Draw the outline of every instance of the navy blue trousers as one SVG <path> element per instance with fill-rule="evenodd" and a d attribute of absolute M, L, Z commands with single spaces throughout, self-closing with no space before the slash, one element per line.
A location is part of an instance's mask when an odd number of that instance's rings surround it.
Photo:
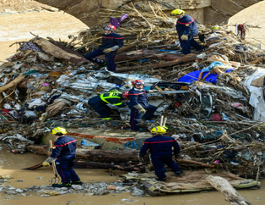
<path fill-rule="evenodd" d="M 148 120 L 152 117 L 157 108 L 158 107 L 151 105 L 149 105 L 143 108 L 146 109 L 146 113 L 144 115 L 138 112 L 138 110 L 133 107 L 130 107 L 131 111 L 131 115 L 130 120 L 131 130 L 133 130 L 138 131 L 140 127 L 139 128 L 139 124 L 141 117 L 142 117 Z"/>
<path fill-rule="evenodd" d="M 172 155 L 151 155 L 152 163 L 154 167 L 156 176 L 159 178 L 166 178 L 164 167 L 165 163 L 169 168 L 171 168 L 173 172 L 180 171 L 180 167 L 172 160 Z"/>
<path fill-rule="evenodd" d="M 63 156 L 58 158 L 56 161 L 56 167 L 59 175 L 60 175 L 62 183 L 66 184 L 71 182 L 72 181 L 80 181 L 80 179 L 76 173 L 73 168 L 74 164 L 75 155 L 66 155 L 68 156 Z"/>
<path fill-rule="evenodd" d="M 90 99 L 89 99 L 88 103 L 90 106 L 91 107 L 103 118 L 108 118 L 110 115 L 110 110 L 111 110 L 107 105 L 107 104 L 100 99 L 100 96 L 96 96 L 94 97 Z"/>
<path fill-rule="evenodd" d="M 107 68 L 109 71 L 116 72 L 116 66 L 114 60 L 116 55 L 116 51 L 114 51 L 109 53 L 105 53 L 104 54 L 103 49 L 99 49 L 95 50 L 85 55 L 84 57 L 89 60 L 100 65 L 103 65 L 104 61 L 97 58 L 95 57 L 105 54 L 105 57 Z"/>
<path fill-rule="evenodd" d="M 183 40 L 179 39 L 181 44 L 182 49 L 182 53 L 185 54 L 185 55 L 190 53 L 191 46 L 192 47 L 194 47 L 198 52 L 198 50 L 202 50 L 203 48 L 203 46 L 202 46 L 196 42 L 193 38 L 194 37 L 190 38 L 190 36 L 188 40 Z"/>

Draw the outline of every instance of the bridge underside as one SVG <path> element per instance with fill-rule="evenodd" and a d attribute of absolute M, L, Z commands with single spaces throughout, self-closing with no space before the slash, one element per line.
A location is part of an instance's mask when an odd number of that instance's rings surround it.
<path fill-rule="evenodd" d="M 242 10 L 263 0 L 189 0 L 191 1 L 183 0 L 177 0 L 179 1 L 171 0 L 158 1 L 153 0 L 153 2 L 158 2 L 161 7 L 167 14 L 174 8 L 179 8 L 179 3 L 182 9 L 186 10 L 186 12 L 194 17 L 198 21 L 205 24 L 219 24 L 223 22 L 227 22 L 229 18 Z M 34 0 L 36 1 L 50 6 L 55 7 L 68 13 L 80 20 L 87 25 L 91 26 L 99 23 L 99 17 L 98 13 L 100 9 L 104 8 L 111 9 L 115 9 L 123 4 L 133 1 L 123 0 L 59 0 Z M 143 1 L 138 1 L 136 0 L 132 2 L 139 2 L 146 3 Z M 164 5 L 159 3 L 160 2 L 164 2 Z"/>

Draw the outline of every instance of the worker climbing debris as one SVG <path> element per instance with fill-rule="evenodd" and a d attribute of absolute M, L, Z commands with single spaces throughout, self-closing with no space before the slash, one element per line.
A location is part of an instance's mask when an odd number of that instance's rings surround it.
<path fill-rule="evenodd" d="M 190 53 L 190 48 L 193 47 L 198 51 L 203 50 L 203 47 L 194 40 L 193 37 L 198 34 L 198 29 L 195 20 L 190 16 L 186 14 L 184 10 L 180 9 L 176 9 L 171 12 L 172 17 L 173 16 L 176 16 L 177 20 L 178 18 L 176 25 L 176 29 L 178 33 L 179 39 L 182 49 L 182 53 L 185 54 L 185 55 Z"/>
<path fill-rule="evenodd" d="M 166 129 L 165 123 L 162 122 L 160 125 L 155 127 L 151 129 L 151 133 L 153 134 L 153 137 L 145 140 L 144 144 L 139 154 L 139 161 L 142 162 L 144 161 L 143 158 L 147 153 L 148 149 L 150 151 L 152 163 L 154 167 L 156 176 L 158 181 L 166 181 L 166 177 L 164 167 L 165 163 L 169 168 L 171 168 L 174 173 L 181 176 L 183 173 L 178 165 L 173 161 L 172 156 L 172 146 L 174 149 L 174 154 L 177 158 L 180 152 L 180 148 L 178 144 L 175 139 L 169 136 L 165 136 L 167 127 Z"/>
<path fill-rule="evenodd" d="M 85 55 L 85 58 L 102 66 L 105 65 L 106 65 L 108 70 L 114 72 L 116 72 L 116 66 L 114 61 L 116 54 L 117 50 L 123 46 L 123 37 L 116 33 L 115 34 L 116 27 L 110 24 L 110 25 L 104 27 L 104 30 L 105 32 L 102 37 L 102 43 L 97 50 L 95 50 L 92 52 Z M 105 54 L 105 58 L 106 62 L 105 62 L 102 60 L 95 58 L 96 57 L 103 54 Z"/>

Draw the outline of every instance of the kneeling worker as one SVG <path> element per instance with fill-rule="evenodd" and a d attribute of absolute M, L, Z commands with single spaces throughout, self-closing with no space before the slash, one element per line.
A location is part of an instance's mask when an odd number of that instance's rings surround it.
<path fill-rule="evenodd" d="M 138 131 L 140 130 L 139 123 L 142 116 L 147 120 L 151 120 L 151 118 L 155 112 L 157 108 L 156 106 L 150 105 L 148 104 L 148 100 L 147 93 L 150 91 L 143 89 L 144 83 L 142 80 L 136 80 L 132 82 L 133 87 L 129 92 L 129 107 L 131 110 L 131 116 L 130 120 L 131 130 Z"/>
<path fill-rule="evenodd" d="M 166 130 L 163 126 L 157 126 L 152 129 L 151 132 L 154 136 L 151 138 L 146 139 L 142 148 L 139 154 L 139 161 L 143 162 L 143 158 L 146 154 L 148 150 L 150 150 L 152 163 L 154 167 L 156 176 L 158 177 L 157 180 L 161 181 L 165 181 L 166 177 L 164 168 L 164 164 L 165 164 L 170 168 L 171 168 L 173 172 L 178 175 L 182 175 L 183 173 L 180 168 L 172 159 L 172 147 L 174 147 L 174 151 L 175 157 L 180 152 L 180 148 L 178 144 L 175 139 L 169 136 L 165 136 Z"/>
<path fill-rule="evenodd" d="M 56 136 L 57 140 L 54 144 L 53 148 L 52 153 L 43 163 L 44 168 L 45 167 L 51 165 L 49 164 L 55 160 L 56 160 L 56 167 L 59 175 L 60 175 L 62 183 L 58 184 L 54 184 L 51 186 L 56 187 L 71 187 L 72 184 L 80 184 L 81 186 L 82 182 L 81 183 L 80 179 L 73 169 L 75 156 L 76 152 L 76 148 L 77 140 L 72 137 L 68 136 L 66 136 L 67 132 L 64 128 L 60 127 L 55 127 L 57 128 L 52 129 L 52 133 Z"/>
<path fill-rule="evenodd" d="M 101 94 L 101 95 L 93 97 L 89 99 L 88 104 L 101 116 L 103 120 L 108 120 L 112 119 L 108 116 L 110 116 L 110 107 L 107 106 L 107 104 L 111 104 L 120 107 L 122 107 L 126 105 L 121 101 L 128 99 L 128 91 L 123 92 L 123 93 L 116 91 L 109 91 L 111 92 Z"/>

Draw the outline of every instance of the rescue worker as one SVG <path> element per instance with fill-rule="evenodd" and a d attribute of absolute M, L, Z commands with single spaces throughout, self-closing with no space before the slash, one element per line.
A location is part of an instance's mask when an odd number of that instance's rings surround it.
<path fill-rule="evenodd" d="M 123 37 L 113 31 L 117 30 L 116 29 L 116 27 L 110 24 L 104 28 L 105 33 L 102 36 L 102 44 L 95 50 L 85 55 L 84 57 L 89 60 L 102 66 L 106 65 L 108 70 L 114 72 L 116 72 L 116 66 L 114 60 L 118 49 L 123 46 Z M 97 58 L 95 57 L 105 54 L 105 56 L 106 64 L 104 61 Z"/>
<path fill-rule="evenodd" d="M 141 117 L 145 118 L 146 120 L 150 120 L 157 108 L 156 106 L 150 105 L 148 103 L 147 93 L 150 91 L 143 89 L 144 83 L 142 80 L 136 80 L 131 82 L 134 87 L 129 91 L 129 107 L 131 110 L 131 116 L 130 120 L 131 130 L 138 131 L 142 131 L 139 126 L 139 124 Z"/>
<path fill-rule="evenodd" d="M 55 127 L 57 128 L 52 129 L 52 134 L 54 134 L 55 135 L 57 139 L 54 144 L 53 148 L 52 153 L 43 163 L 43 167 L 49 166 L 55 159 L 56 161 L 56 166 L 59 176 L 60 174 L 61 179 L 61 183 L 59 184 L 54 184 L 51 186 L 56 187 L 71 187 L 72 184 L 77 184 L 81 185 L 82 183 L 80 179 L 76 173 L 73 169 L 75 156 L 76 152 L 76 148 L 77 140 L 72 137 L 68 136 L 66 136 L 67 132 L 64 128 L 60 127 Z"/>
<path fill-rule="evenodd" d="M 151 132 L 154 136 L 151 138 L 146 139 L 142 148 L 141 149 L 138 157 L 140 162 L 143 162 L 143 158 L 147 153 L 148 149 L 151 154 L 151 158 L 153 166 L 155 170 L 155 173 L 158 178 L 156 179 L 159 181 L 165 181 L 166 177 L 164 168 L 164 164 L 165 164 L 170 168 L 171 168 L 174 173 L 180 176 L 183 174 L 183 173 L 180 168 L 172 159 L 172 146 L 174 149 L 174 153 L 176 157 L 180 152 L 180 148 L 178 144 L 175 139 L 169 136 L 165 136 L 166 130 L 164 126 L 157 126 L 152 129 Z"/>
<path fill-rule="evenodd" d="M 182 53 L 185 54 L 185 55 L 190 53 L 191 46 L 195 48 L 198 51 L 203 49 L 203 47 L 194 40 L 193 37 L 198 34 L 198 29 L 195 20 L 190 16 L 185 14 L 185 11 L 180 9 L 176 9 L 171 12 L 172 17 L 173 16 L 176 16 L 177 19 L 176 28 L 179 38 L 180 44 L 182 49 Z"/>
<path fill-rule="evenodd" d="M 106 104 L 111 104 L 118 107 L 123 107 L 127 105 L 124 103 L 122 103 L 122 101 L 128 99 L 128 90 L 122 93 L 114 90 L 107 93 L 104 93 L 98 96 L 93 97 L 89 99 L 88 104 L 101 116 L 103 120 L 108 120 L 112 119 L 108 116 L 110 116 L 110 107 Z"/>

